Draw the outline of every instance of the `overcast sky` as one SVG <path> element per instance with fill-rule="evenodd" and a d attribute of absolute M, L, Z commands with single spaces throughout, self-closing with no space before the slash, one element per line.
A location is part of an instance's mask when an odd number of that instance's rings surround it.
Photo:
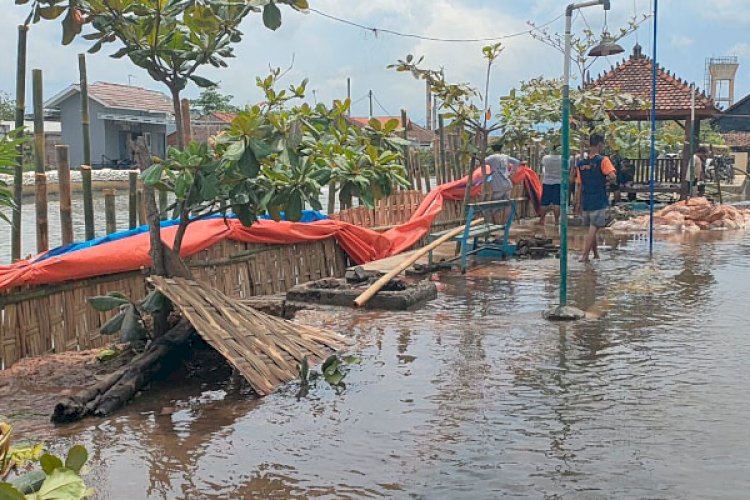
<path fill-rule="evenodd" d="M 289 84 L 307 77 L 318 101 L 346 97 L 346 77 L 352 78 L 354 115 L 368 114 L 367 93 L 371 88 L 377 100 L 375 115 L 396 114 L 405 107 L 417 123 L 425 120 L 424 85 L 408 75 L 386 70 L 387 65 L 408 54 L 425 55 L 425 66 L 444 67 L 449 80 L 481 84 L 483 78 L 482 43 L 448 44 L 374 33 L 335 22 L 314 13 L 304 15 L 284 8 L 284 23 L 276 33 L 263 28 L 259 16 L 252 16 L 244 22 L 245 36 L 227 70 L 208 70 L 203 75 L 221 82 L 222 91 L 234 95 L 236 104 L 255 103 L 259 98 L 254 77 L 267 74 L 268 65 L 287 67 L 294 56 L 294 68 L 286 77 Z M 561 16 L 566 0 L 309 0 L 313 8 L 366 25 L 437 37 L 492 37 L 523 31 L 529 19 L 540 24 Z M 750 0 L 661 0 L 659 16 L 659 62 L 680 76 L 703 87 L 705 57 L 735 55 L 740 57 L 737 91 L 738 99 L 750 91 Z M 506 47 L 493 73 L 492 97 L 494 101 L 521 81 L 539 76 L 556 77 L 562 73 L 562 57 L 556 51 L 526 35 L 505 41 Z M 78 79 L 76 54 L 88 48 L 84 39 L 66 47 L 60 46 L 60 25 L 55 21 L 32 26 L 29 37 L 29 68 L 43 69 L 46 98 Z M 129 74 L 133 84 L 164 91 L 143 72 L 126 59 L 116 60 L 106 56 L 116 50 L 114 46 L 88 58 L 89 80 L 128 83 Z M 4 49 L 4 61 L 0 75 L 0 91 L 14 93 L 16 28 L 26 15 L 28 6 L 14 6 L 12 0 L 3 1 L 0 19 L 0 44 Z M 613 0 L 608 22 L 611 29 L 622 25 L 627 18 L 650 12 L 652 0 Z M 575 31 L 589 26 L 598 32 L 605 23 L 601 8 L 593 7 L 575 21 Z M 637 37 L 648 56 L 652 54 L 650 21 L 639 30 Z M 617 61 L 618 57 L 596 63 L 594 75 Z M 635 34 L 621 42 L 629 53 L 636 42 Z M 550 26 L 562 32 L 562 17 Z M 187 89 L 186 96 L 195 97 L 199 91 L 193 87 Z"/>

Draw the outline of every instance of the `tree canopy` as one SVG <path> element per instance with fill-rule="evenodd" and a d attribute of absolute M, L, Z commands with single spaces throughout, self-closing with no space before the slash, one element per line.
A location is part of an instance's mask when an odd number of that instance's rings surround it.
<path fill-rule="evenodd" d="M 202 114 L 206 115 L 215 112 L 236 112 L 240 109 L 232 103 L 233 95 L 222 94 L 217 86 L 207 88 L 203 89 L 198 98 L 191 100 L 191 105 L 200 110 Z"/>

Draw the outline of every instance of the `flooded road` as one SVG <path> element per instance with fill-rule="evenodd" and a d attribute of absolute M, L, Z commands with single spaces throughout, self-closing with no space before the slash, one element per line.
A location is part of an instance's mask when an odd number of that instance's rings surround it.
<path fill-rule="evenodd" d="M 437 300 L 414 312 L 303 313 L 302 320 L 332 327 L 356 339 L 363 364 L 352 367 L 341 395 L 322 385 L 298 402 L 294 385 L 258 401 L 235 379 L 201 383 L 198 378 L 158 385 L 123 412 L 110 418 L 54 429 L 41 419 L 26 430 L 26 437 L 55 439 L 58 448 L 82 441 L 93 456 L 87 482 L 96 488 L 100 498 L 350 498 L 373 497 L 422 498 L 746 498 L 750 483 L 750 388 L 750 341 L 745 312 L 750 294 L 750 234 L 725 232 L 657 243 L 655 260 L 649 261 L 644 241 L 618 242 L 602 252 L 602 261 L 587 267 L 572 263 L 570 301 L 597 318 L 565 325 L 544 322 L 540 313 L 557 299 L 557 261 L 551 260 L 477 266 L 466 275 L 443 275 L 446 288 Z M 175 406 L 175 414 L 159 416 L 164 406 Z"/>

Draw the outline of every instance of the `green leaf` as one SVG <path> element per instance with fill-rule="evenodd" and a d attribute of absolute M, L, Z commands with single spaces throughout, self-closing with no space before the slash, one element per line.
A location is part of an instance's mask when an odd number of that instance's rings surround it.
<path fill-rule="evenodd" d="M 46 7 L 40 7 L 38 10 L 39 15 L 44 19 L 49 20 L 53 20 L 60 16 L 67 8 L 63 6 L 48 6 Z"/>
<path fill-rule="evenodd" d="M 132 342 L 145 339 L 147 336 L 146 332 L 140 324 L 140 316 L 135 307 L 131 303 L 124 312 L 123 324 L 120 331 L 121 333 L 121 340 L 124 342 Z"/>
<path fill-rule="evenodd" d="M 69 451 L 65 463 L 65 468 L 69 469 L 79 474 L 81 469 L 88 459 L 88 455 L 87 451 L 85 447 L 81 445 L 74 445 Z"/>
<path fill-rule="evenodd" d="M 249 147 L 245 149 L 243 154 L 237 164 L 243 174 L 244 175 L 249 178 L 253 178 L 257 177 L 260 170 L 260 164 L 252 148 Z"/>
<path fill-rule="evenodd" d="M 0 482 L 0 500 L 27 500 L 23 493 L 18 490 L 9 483 L 4 482 Z"/>
<path fill-rule="evenodd" d="M 341 386 L 342 382 L 345 377 L 345 373 L 337 371 L 331 372 L 324 372 L 324 380 L 332 386 Z"/>
<path fill-rule="evenodd" d="M 306 356 L 304 356 L 300 365 L 299 366 L 299 375 L 302 382 L 307 382 L 309 378 L 309 364 Z"/>
<path fill-rule="evenodd" d="M 46 453 L 40 459 L 40 464 L 44 472 L 49 476 L 57 469 L 63 468 L 63 463 L 61 459 L 53 455 Z"/>
<path fill-rule="evenodd" d="M 62 23 L 63 31 L 62 44 L 66 45 L 70 44 L 81 31 L 81 25 L 77 23 L 73 16 L 73 12 L 75 9 L 69 7 L 67 14 L 64 18 Z"/>
<path fill-rule="evenodd" d="M 302 213 L 303 201 L 299 193 L 295 191 L 291 193 L 285 210 L 286 216 L 287 221 L 298 221 L 302 218 Z"/>
<path fill-rule="evenodd" d="M 343 358 L 344 363 L 348 365 L 357 364 L 361 364 L 362 361 L 360 356 L 355 355 L 348 355 Z"/>
<path fill-rule="evenodd" d="M 189 78 L 200 87 L 204 88 L 208 88 L 215 87 L 216 83 L 206 78 L 195 75 L 191 75 Z"/>
<path fill-rule="evenodd" d="M 114 349 L 105 349 L 100 351 L 96 356 L 99 361 L 103 363 L 108 361 L 114 359 L 119 356 L 120 352 Z"/>
<path fill-rule="evenodd" d="M 74 471 L 66 469 L 59 469 L 52 472 L 44 482 L 39 491 L 33 498 L 36 500 L 77 500 L 82 498 L 86 492 L 86 487 L 84 482 Z"/>
<path fill-rule="evenodd" d="M 102 312 L 107 312 L 129 303 L 129 300 L 109 295 L 90 297 L 87 300 L 90 306 L 96 310 Z"/>
<path fill-rule="evenodd" d="M 116 315 L 106 322 L 100 329 L 100 334 L 105 335 L 112 335 L 117 333 L 121 330 L 123 322 L 125 315 L 125 313 L 121 311 Z"/>
<path fill-rule="evenodd" d="M 166 296 L 157 290 L 153 290 L 146 296 L 140 304 L 140 308 L 145 312 L 151 314 L 155 313 L 162 310 L 169 302 Z"/>
<path fill-rule="evenodd" d="M 324 362 L 321 368 L 322 372 L 325 373 L 330 371 L 334 371 L 340 366 L 341 362 L 337 355 L 330 355 Z"/>
<path fill-rule="evenodd" d="M 281 13 L 279 9 L 273 1 L 266 5 L 263 10 L 263 15 L 262 15 L 264 24 L 268 29 L 274 30 L 278 29 L 281 25 Z"/>
<path fill-rule="evenodd" d="M 274 149 L 267 143 L 263 141 L 254 138 L 250 138 L 248 142 L 250 147 L 254 153 L 256 158 L 260 160 L 269 156 L 274 153 Z"/>
<path fill-rule="evenodd" d="M 152 187 L 160 182 L 164 171 L 164 165 L 160 162 L 149 167 L 140 174 L 140 178 L 146 186 Z"/>

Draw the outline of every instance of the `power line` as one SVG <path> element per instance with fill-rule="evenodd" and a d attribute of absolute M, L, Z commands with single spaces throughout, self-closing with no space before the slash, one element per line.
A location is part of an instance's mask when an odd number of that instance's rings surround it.
<path fill-rule="evenodd" d="M 444 42 L 453 43 L 470 43 L 499 41 L 529 34 L 534 31 L 540 28 L 546 27 L 562 18 L 564 13 L 551 20 L 541 25 L 520 32 L 494 37 L 470 38 L 443 38 L 411 33 L 406 33 L 384 28 L 379 28 L 365 25 L 329 14 L 314 8 L 309 8 L 308 10 L 328 19 L 371 32 L 377 37 L 380 33 L 409 38 L 413 38 L 426 41 Z"/>
<path fill-rule="evenodd" d="M 384 107 L 373 93 L 373 98 L 376 103 L 380 108 L 383 112 L 385 112 L 387 116 L 394 116 Z"/>

